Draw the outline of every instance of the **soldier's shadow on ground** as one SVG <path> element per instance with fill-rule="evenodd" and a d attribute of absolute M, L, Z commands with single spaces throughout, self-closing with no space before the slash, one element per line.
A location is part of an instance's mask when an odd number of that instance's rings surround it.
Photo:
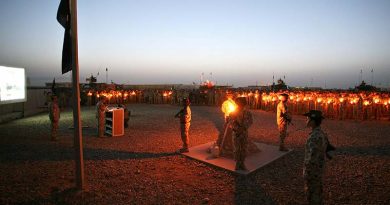
<path fill-rule="evenodd" d="M 237 175 L 235 177 L 234 204 L 252 204 L 273 205 L 278 203 L 272 199 L 255 179 L 253 175 L 249 176 L 245 176 Z M 53 188 L 48 198 L 37 198 L 32 201 L 29 201 L 28 204 L 45 204 L 49 203 L 60 204 L 71 204 L 75 202 L 82 202 L 84 198 L 94 199 L 94 193 L 87 190 L 81 191 L 75 188 L 69 188 L 62 191 L 56 188 Z M 223 203 L 223 201 L 220 202 Z"/>
<path fill-rule="evenodd" d="M 253 174 L 245 176 L 241 175 L 239 175 L 235 176 L 235 187 L 234 204 L 261 204 L 265 205 L 272 204 L 277 204 L 267 193 L 256 180 L 254 174 Z"/>
<path fill-rule="evenodd" d="M 55 188 L 51 192 L 50 196 L 46 197 L 42 197 L 34 198 L 33 200 L 24 202 L 23 204 L 55 204 L 59 205 L 66 204 L 66 205 L 71 204 L 75 204 L 76 201 L 77 203 L 76 204 L 83 204 L 83 198 L 84 198 L 90 193 L 83 191 L 79 191 L 78 189 L 74 188 L 69 188 L 62 191 L 59 190 Z"/>
<path fill-rule="evenodd" d="M 39 197 L 34 199 L 30 201 L 26 201 L 26 202 L 22 204 L 54 204 L 58 205 L 81 204 L 95 204 L 93 200 L 97 194 L 89 191 L 88 188 L 82 191 L 74 187 L 71 188 L 69 188 L 62 190 L 57 189 L 59 188 L 52 188 L 50 195 L 47 197 Z M 90 202 L 85 202 L 85 199 L 92 199 L 92 202 Z"/>
<path fill-rule="evenodd" d="M 74 151 L 73 147 L 64 146 L 56 144 L 46 144 L 29 145 L 21 144 L 14 144 L 0 145 L 0 161 L 3 162 L 28 161 L 59 161 L 74 160 Z M 84 160 L 116 160 L 139 159 L 158 158 L 176 155 L 176 152 L 151 153 L 147 152 L 132 152 L 113 150 L 104 149 L 84 148 Z"/>
<path fill-rule="evenodd" d="M 347 146 L 349 147 L 336 147 L 336 149 L 334 152 L 335 157 L 338 155 L 344 155 L 363 156 L 390 156 L 390 145 L 376 145 L 378 146 L 359 147 Z"/>

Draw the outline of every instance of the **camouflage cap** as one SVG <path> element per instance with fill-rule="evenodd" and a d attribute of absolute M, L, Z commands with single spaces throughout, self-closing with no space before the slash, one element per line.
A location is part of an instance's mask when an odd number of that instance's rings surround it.
<path fill-rule="evenodd" d="M 324 119 L 323 115 L 322 117 L 322 112 L 318 110 L 310 110 L 310 111 L 304 114 L 304 116 L 306 116 L 310 118 L 311 119 Z"/>
<path fill-rule="evenodd" d="M 190 99 L 185 97 L 184 99 L 183 97 L 183 101 L 186 105 L 190 105 L 191 104 Z"/>

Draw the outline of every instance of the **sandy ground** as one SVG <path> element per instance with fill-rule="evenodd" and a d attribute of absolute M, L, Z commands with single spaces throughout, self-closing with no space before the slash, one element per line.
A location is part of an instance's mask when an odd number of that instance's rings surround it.
<path fill-rule="evenodd" d="M 305 117 L 294 116 L 294 125 L 289 128 L 290 134 L 286 144 L 295 151 L 262 168 L 247 177 L 237 176 L 226 171 L 209 166 L 173 153 L 180 145 L 179 121 L 173 117 L 180 107 L 168 105 L 140 105 L 129 105 L 132 115 L 129 122 L 130 126 L 123 137 L 97 139 L 94 107 L 82 108 L 83 124 L 91 127 L 83 129 L 84 142 L 85 176 L 87 187 L 84 192 L 77 192 L 72 189 L 75 185 L 74 168 L 73 131 L 69 129 L 72 123 L 72 115 L 70 111 L 62 113 L 61 118 L 59 142 L 51 142 L 49 120 L 47 114 L 40 115 L 14 121 L 0 125 L 0 204 L 208 204 L 305 204 L 302 175 L 303 153 L 303 145 L 310 130 L 293 131 L 304 126 Z M 329 135 L 331 142 L 338 147 L 333 160 L 327 162 L 324 184 L 325 204 L 390 204 L 390 122 L 378 121 L 368 121 L 362 122 L 325 120 L 323 128 Z M 223 122 L 222 115 L 218 107 L 192 106 L 193 120 L 190 131 L 191 139 L 191 146 L 202 144 L 216 139 Z M 250 137 L 257 141 L 277 145 L 278 140 L 275 122 L 275 114 L 262 111 L 252 111 L 254 118 L 254 124 L 250 129 Z"/>

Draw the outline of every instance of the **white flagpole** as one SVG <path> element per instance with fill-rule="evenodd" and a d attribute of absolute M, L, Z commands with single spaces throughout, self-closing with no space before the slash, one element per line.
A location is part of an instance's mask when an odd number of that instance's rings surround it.
<path fill-rule="evenodd" d="M 71 12 L 71 25 L 72 47 L 72 72 L 73 94 L 73 109 L 74 131 L 74 138 L 75 158 L 76 184 L 78 189 L 81 190 L 83 189 L 85 184 L 84 177 L 84 162 L 83 157 L 82 134 L 82 129 L 80 115 L 80 98 L 79 77 L 79 73 L 78 50 L 78 44 L 77 21 L 77 0 L 70 0 Z"/>

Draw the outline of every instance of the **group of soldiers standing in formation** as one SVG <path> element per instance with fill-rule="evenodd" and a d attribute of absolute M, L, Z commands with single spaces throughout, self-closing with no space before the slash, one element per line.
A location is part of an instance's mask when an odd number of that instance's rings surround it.
<path fill-rule="evenodd" d="M 326 133 L 321 130 L 321 123 L 324 118 L 322 112 L 318 110 L 311 110 L 303 115 L 307 117 L 306 126 L 312 129 L 305 144 L 304 165 L 303 169 L 304 187 L 307 199 L 310 204 L 323 204 L 322 190 L 323 188 L 323 173 L 324 175 L 326 157 L 330 159 L 328 152 L 334 150 L 334 147 L 330 144 Z M 245 161 L 248 151 L 248 129 L 253 123 L 253 118 L 251 113 L 248 108 L 247 100 L 243 97 L 239 97 L 234 100 L 237 106 L 236 110 L 229 115 L 229 123 L 226 125 L 231 127 L 232 133 L 233 155 L 236 162 L 235 170 L 246 170 Z M 289 151 L 286 147 L 284 142 L 287 136 L 287 126 L 293 120 L 288 108 L 289 95 L 284 93 L 280 95 L 280 101 L 277 106 L 277 124 L 279 131 L 279 150 L 284 152 Z M 174 116 L 180 118 L 181 139 L 183 144 L 182 148 L 178 150 L 179 154 L 189 152 L 189 132 L 191 117 L 190 100 L 184 97 L 183 102 L 184 107 Z"/>
<path fill-rule="evenodd" d="M 386 92 L 362 91 L 357 92 L 353 91 L 288 91 L 290 103 L 288 104 L 291 113 L 296 114 L 303 114 L 311 110 L 320 110 L 326 118 L 342 120 L 344 119 L 363 120 L 378 120 L 390 118 L 390 93 Z M 259 109 L 267 111 L 276 111 L 279 98 L 280 92 L 272 92 L 260 90 L 229 89 L 225 88 L 217 89 L 177 89 L 167 90 L 149 89 L 130 91 L 122 90 L 106 92 L 105 91 L 95 92 L 96 97 L 105 93 L 111 96 L 110 103 L 138 103 L 161 104 L 179 104 L 181 99 L 185 98 L 190 98 L 193 105 L 197 105 L 220 106 L 226 99 L 229 94 L 235 98 L 242 97 L 246 98 L 249 109 Z M 93 98 L 94 94 L 88 97 Z"/>
<path fill-rule="evenodd" d="M 310 133 L 305 145 L 303 176 L 305 184 L 305 193 L 310 204 L 323 204 L 322 198 L 323 176 L 325 166 L 325 157 L 329 157 L 327 152 L 335 149 L 329 142 L 327 135 L 321 129 L 321 123 L 324 118 L 321 111 L 317 110 L 311 110 L 304 114 L 307 118 L 306 125 L 312 129 L 312 132 Z M 253 118 L 251 113 L 248 108 L 248 103 L 246 97 L 237 97 L 235 100 L 237 106 L 236 110 L 229 115 L 229 121 L 226 125 L 232 130 L 232 136 L 231 140 L 233 145 L 233 155 L 236 162 L 236 170 L 246 170 L 245 161 L 248 151 L 248 128 L 253 124 Z M 285 140 L 287 136 L 287 125 L 292 122 L 292 117 L 288 107 L 288 103 L 289 95 L 284 93 L 280 95 L 280 101 L 277 106 L 277 114 L 276 119 L 279 132 L 280 143 L 279 146 L 279 151 L 289 151 L 285 146 Z M 177 151 L 183 153 L 189 152 L 189 132 L 191 121 L 191 111 L 190 106 L 191 102 L 189 98 L 182 98 L 183 108 L 174 116 L 180 119 L 180 128 L 181 132 L 182 148 Z M 57 140 L 57 132 L 60 115 L 60 111 L 58 104 L 57 97 L 53 94 L 52 101 L 49 105 L 49 117 L 51 121 L 51 140 Z M 105 112 L 109 102 L 106 97 L 102 97 L 97 104 L 97 111 L 96 116 L 97 120 L 98 136 L 103 138 L 105 126 Z"/>

